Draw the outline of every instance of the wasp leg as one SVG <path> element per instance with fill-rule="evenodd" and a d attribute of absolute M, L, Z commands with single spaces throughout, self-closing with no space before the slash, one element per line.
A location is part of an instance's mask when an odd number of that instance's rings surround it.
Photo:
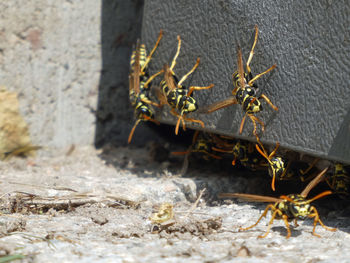
<path fill-rule="evenodd" d="M 259 26 L 255 25 L 255 33 L 254 42 L 249 55 L 248 62 L 247 60 L 246 66 L 248 74 L 252 73 L 251 72 L 250 66 L 249 66 L 254 54 L 255 45 L 256 45 L 258 37 L 258 27 Z"/>
<path fill-rule="evenodd" d="M 141 119 L 140 117 L 135 123 L 131 131 L 130 132 L 128 139 L 128 143 L 131 143 L 132 138 L 135 130 L 138 125 L 141 121 L 150 121 L 156 123 L 157 125 L 161 125 L 160 124 L 158 121 L 151 118 L 145 115 L 143 115 Z"/>
<path fill-rule="evenodd" d="M 232 150 L 226 150 L 214 147 L 211 148 L 211 149 L 218 152 L 227 153 L 232 153 Z"/>
<path fill-rule="evenodd" d="M 198 138 L 199 132 L 200 131 L 196 130 L 193 136 L 192 140 L 192 144 L 193 146 L 196 142 Z"/>
<path fill-rule="evenodd" d="M 257 238 L 265 238 L 269 233 L 272 226 L 274 220 L 277 214 L 282 215 L 282 212 L 278 209 L 275 208 L 274 205 L 270 204 L 269 206 L 271 206 L 271 210 L 275 210 L 274 211 L 268 225 L 268 227 L 264 235 L 257 236 L 259 237 Z"/>
<path fill-rule="evenodd" d="M 273 104 L 272 103 L 268 98 L 266 95 L 262 94 L 259 98 L 263 98 L 275 111 L 278 111 L 278 107 L 277 107 Z"/>
<path fill-rule="evenodd" d="M 337 230 L 336 228 L 332 228 L 325 226 L 321 220 L 320 221 L 319 215 L 315 207 L 312 206 L 310 211 L 313 211 L 314 213 L 309 215 L 308 217 L 310 218 L 314 217 L 313 230 L 313 235 L 318 236 L 316 237 L 320 237 L 320 235 L 316 234 L 315 231 L 317 223 L 318 222 L 319 222 L 321 226 L 325 229 L 329 231 L 335 232 Z"/>
<path fill-rule="evenodd" d="M 163 32 L 164 31 L 160 30 L 157 41 L 154 47 L 150 53 L 149 56 L 147 56 L 146 60 L 142 68 L 141 69 L 142 74 L 150 61 L 153 54 L 157 48 L 161 39 L 162 39 L 163 33 Z"/>
<path fill-rule="evenodd" d="M 276 64 L 275 64 L 270 67 L 270 68 L 263 72 L 257 75 L 248 82 L 248 85 L 251 86 L 252 86 L 254 81 L 255 81 L 262 76 L 269 72 L 275 68 L 276 68 Z"/>
<path fill-rule="evenodd" d="M 170 113 L 178 118 L 178 119 L 175 130 L 175 133 L 177 136 L 180 124 L 180 120 L 181 121 L 183 126 L 183 130 L 186 130 L 185 123 L 182 115 L 178 114 L 175 110 L 175 109 L 172 108 L 170 112 Z"/>
<path fill-rule="evenodd" d="M 150 104 L 154 106 L 158 107 L 162 106 L 160 104 L 152 101 L 147 98 L 142 98 L 141 101 L 145 103 Z"/>
<path fill-rule="evenodd" d="M 271 159 L 276 153 L 278 149 L 280 144 L 278 143 L 280 142 L 276 142 L 276 146 L 274 150 L 273 150 L 269 156 L 269 159 Z"/>
<path fill-rule="evenodd" d="M 264 235 L 261 235 L 257 237 L 259 238 L 265 238 L 269 233 L 272 226 L 274 220 L 277 214 L 282 215 L 282 212 L 278 209 L 276 209 L 272 215 L 272 217 L 269 222 L 268 227 Z M 287 225 L 288 234 L 290 234 L 289 225 L 287 221 L 288 226 L 287 224 L 286 227 Z M 283 220 L 284 218 L 285 214 L 284 216 L 283 214 Z M 288 236 L 287 237 L 288 239 Z"/>
<path fill-rule="evenodd" d="M 311 164 L 309 164 L 308 168 L 304 170 L 301 169 L 299 170 L 302 175 L 304 175 L 308 173 L 316 164 L 319 160 L 318 158 L 315 158 Z"/>
<path fill-rule="evenodd" d="M 274 205 L 270 204 L 266 207 L 266 208 L 263 213 L 256 222 L 256 223 L 248 227 L 244 228 L 240 228 L 239 231 L 245 231 L 250 229 L 254 227 L 260 222 L 262 218 L 266 216 L 268 211 L 270 210 L 268 209 L 274 210 L 275 210 L 275 209 Z"/>
<path fill-rule="evenodd" d="M 242 133 L 245 121 L 247 115 L 246 113 L 242 119 L 240 126 L 239 133 L 240 135 Z M 255 122 L 253 122 L 254 126 L 254 131 L 256 129 L 256 125 Z"/>
<path fill-rule="evenodd" d="M 178 46 L 177 51 L 172 61 L 172 63 L 170 67 L 171 72 L 172 70 L 172 72 L 174 76 L 173 69 L 174 68 L 176 64 L 176 60 L 180 52 L 181 46 L 181 39 L 179 35 L 177 37 L 178 42 Z"/>
<path fill-rule="evenodd" d="M 288 216 L 286 215 L 282 215 L 282 218 L 284 222 L 287 229 L 287 234 L 286 238 L 288 239 L 291 235 L 290 227 L 288 221 Z"/>
<path fill-rule="evenodd" d="M 257 117 L 253 115 L 249 115 L 251 114 L 248 115 L 253 122 L 253 123 L 257 122 L 261 125 L 261 129 L 263 133 L 265 130 L 265 126 L 263 122 Z M 257 136 L 256 129 L 256 124 L 255 127 L 253 131 L 253 133 L 256 137 Z"/>
<path fill-rule="evenodd" d="M 294 223 L 295 227 L 298 227 L 300 225 L 297 223 L 297 219 L 294 219 Z"/>
<path fill-rule="evenodd" d="M 178 86 L 182 86 L 181 85 L 188 77 L 188 76 L 194 72 L 198 66 L 200 61 L 200 58 L 197 58 L 196 64 L 193 67 L 188 73 L 184 75 L 178 83 Z"/>
<path fill-rule="evenodd" d="M 205 153 L 210 156 L 210 157 L 214 159 L 220 160 L 223 158 L 220 156 L 218 156 L 214 154 L 207 152 Z"/>
<path fill-rule="evenodd" d="M 253 131 L 253 133 L 256 137 L 257 135 L 257 127 L 256 122 L 257 122 L 261 125 L 261 129 L 263 133 L 265 129 L 265 126 L 263 122 L 257 117 L 252 114 L 245 114 L 244 118 L 242 120 L 240 128 L 240 134 L 241 134 L 243 130 L 244 120 L 245 122 L 245 117 L 248 115 L 251 120 L 252 120 L 254 128 Z"/>
<path fill-rule="evenodd" d="M 179 118 L 176 125 L 175 133 L 177 136 L 178 132 L 180 123 L 180 119 L 181 120 L 184 132 L 186 130 L 185 121 L 188 121 L 198 123 L 200 124 L 203 129 L 205 127 L 203 121 L 189 118 L 187 118 L 178 114 L 177 116 L 179 117 Z"/>
<path fill-rule="evenodd" d="M 144 85 L 145 90 L 146 89 L 152 80 L 159 75 L 165 71 L 163 70 L 160 71 L 154 74 L 150 77 L 148 78 Z"/>
<path fill-rule="evenodd" d="M 200 120 L 194 119 L 183 117 L 184 120 L 197 123 L 201 125 L 202 129 L 203 128 L 205 127 L 204 122 Z"/>
<path fill-rule="evenodd" d="M 213 85 L 215 84 L 211 84 L 211 85 L 203 87 L 195 86 L 191 86 L 189 89 L 189 93 L 188 91 L 187 96 L 191 96 L 191 94 L 192 94 L 194 90 L 199 90 L 210 89 L 215 86 Z"/>

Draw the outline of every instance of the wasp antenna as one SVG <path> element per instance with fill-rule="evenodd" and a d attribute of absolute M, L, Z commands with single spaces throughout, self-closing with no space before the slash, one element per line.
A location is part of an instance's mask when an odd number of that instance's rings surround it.
<path fill-rule="evenodd" d="M 311 199 L 308 200 L 307 203 L 310 203 L 325 196 L 332 194 L 332 191 L 328 190 L 326 191 L 325 191 L 319 194 Z"/>
<path fill-rule="evenodd" d="M 273 179 L 272 177 L 271 187 L 274 192 L 275 190 L 275 178 L 276 176 L 274 172 L 273 175 Z"/>
<path fill-rule="evenodd" d="M 141 119 L 138 119 L 135 123 L 131 131 L 130 132 L 128 139 L 128 143 L 130 144 L 135 130 L 138 124 L 140 123 Z"/>

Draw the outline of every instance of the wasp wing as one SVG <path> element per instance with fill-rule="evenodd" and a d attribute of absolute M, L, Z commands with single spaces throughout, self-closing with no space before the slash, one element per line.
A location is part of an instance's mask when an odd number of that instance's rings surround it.
<path fill-rule="evenodd" d="M 237 47 L 237 54 L 238 54 L 237 58 L 238 72 L 240 79 L 240 87 L 242 88 L 246 87 L 245 86 L 244 80 L 245 82 L 244 74 L 243 61 L 241 48 L 238 45 Z"/>
<path fill-rule="evenodd" d="M 230 97 L 224 100 L 216 102 L 210 105 L 206 106 L 200 107 L 197 112 L 199 113 L 203 113 L 208 114 L 218 110 L 238 103 L 235 97 L 234 96 L 230 96 Z"/>
<path fill-rule="evenodd" d="M 165 64 L 163 69 L 164 71 L 164 79 L 169 89 L 169 91 L 171 91 L 177 88 L 177 86 L 175 82 L 173 73 L 170 68 L 168 64 Z"/>
<path fill-rule="evenodd" d="M 280 202 L 284 200 L 280 198 L 278 198 L 266 196 L 257 195 L 240 193 L 221 193 L 217 196 L 220 198 L 238 198 L 244 200 L 255 202 L 269 202 L 271 203 Z"/>
<path fill-rule="evenodd" d="M 159 107 L 163 106 L 163 105 L 167 104 L 167 100 L 165 94 L 163 94 L 161 87 L 157 85 L 152 85 L 151 88 L 152 93 L 155 94 L 155 95 L 158 99 L 160 103 L 159 102 Z"/>
<path fill-rule="evenodd" d="M 137 41 L 135 53 L 135 60 L 133 65 L 130 70 L 131 72 L 129 76 L 129 89 L 130 91 L 133 90 L 137 96 L 140 92 L 140 74 L 141 70 L 140 63 L 140 42 L 138 39 Z"/>

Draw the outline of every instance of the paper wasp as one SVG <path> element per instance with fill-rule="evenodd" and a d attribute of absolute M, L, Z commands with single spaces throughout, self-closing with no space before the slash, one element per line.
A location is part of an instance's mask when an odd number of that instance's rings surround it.
<path fill-rule="evenodd" d="M 276 112 L 278 109 L 269 99 L 264 93 L 257 97 L 257 86 L 254 82 L 262 76 L 274 69 L 277 65 L 275 64 L 265 71 L 259 74 L 254 77 L 251 72 L 250 63 L 253 57 L 254 53 L 254 49 L 257 42 L 258 34 L 258 27 L 256 24 L 255 29 L 255 36 L 253 45 L 250 52 L 246 66 L 247 73 L 244 72 L 243 63 L 242 52 L 240 48 L 241 47 L 237 47 L 237 60 L 238 70 L 232 74 L 234 89 L 231 96 L 227 99 L 215 103 L 209 106 L 203 108 L 200 112 L 203 113 L 211 113 L 215 111 L 229 106 L 235 104 L 240 104 L 245 114 L 241 122 L 239 132 L 241 134 L 243 130 L 245 120 L 247 116 L 252 120 L 254 127 L 253 134 L 256 135 L 257 127 L 256 122 L 260 123 L 263 132 L 264 130 L 264 124 L 255 114 L 261 111 L 262 107 L 260 99 L 264 99 Z"/>
<path fill-rule="evenodd" d="M 264 160 L 262 159 L 260 154 L 255 150 L 254 145 L 253 143 L 246 141 L 237 140 L 232 144 L 227 144 L 223 146 L 221 146 L 221 148 L 214 147 L 213 150 L 220 152 L 229 153 L 233 154 L 234 160 L 233 158 L 232 165 L 236 165 L 237 161 L 243 166 L 253 171 L 255 171 L 258 169 L 263 168 Z"/>
<path fill-rule="evenodd" d="M 150 89 L 147 87 L 150 83 L 149 76 L 147 71 L 147 67 L 151 59 L 153 54 L 158 46 L 161 39 L 164 31 L 160 30 L 158 38 L 155 45 L 149 55 L 147 57 L 147 52 L 144 44 L 140 45 L 139 41 L 137 42 L 136 49 L 132 53 L 130 64 L 129 87 L 129 98 L 132 105 L 134 109 L 134 113 L 137 119 L 129 135 L 128 142 L 129 144 L 131 142 L 135 129 L 141 121 L 151 121 L 155 123 L 160 124 L 154 118 L 154 114 L 151 105 L 158 106 L 160 105 L 150 100 Z"/>
<path fill-rule="evenodd" d="M 343 164 L 339 163 L 335 163 L 334 166 L 332 175 L 328 178 L 326 180 L 327 183 L 334 192 L 336 194 L 343 198 L 349 198 L 350 176 L 346 168 Z"/>
<path fill-rule="evenodd" d="M 279 147 L 279 143 L 277 141 L 275 149 L 268 155 L 267 152 L 263 146 L 258 136 L 257 137 L 256 135 L 258 144 L 256 144 L 256 148 L 259 153 L 268 161 L 269 166 L 268 171 L 269 169 L 269 173 L 272 178 L 271 187 L 274 192 L 275 190 L 275 182 L 276 178 L 280 178 L 285 172 L 286 170 L 285 166 L 285 162 L 283 158 L 279 156 L 275 156 L 276 153 Z"/>
<path fill-rule="evenodd" d="M 260 238 L 265 238 L 268 234 L 272 226 L 274 219 L 282 219 L 284 222 L 287 229 L 287 239 L 291 236 L 289 221 L 294 220 L 294 225 L 298 227 L 297 220 L 303 220 L 307 218 L 314 218 L 312 234 L 318 237 L 320 237 L 315 231 L 317 223 L 318 223 L 324 228 L 329 231 L 336 231 L 336 229 L 325 226 L 319 217 L 319 215 L 315 207 L 310 205 L 310 203 L 325 196 L 332 194 L 332 191 L 325 191 L 310 199 L 306 199 L 308 194 L 318 183 L 324 179 L 324 175 L 328 168 L 326 168 L 315 177 L 306 187 L 301 194 L 296 194 L 282 195 L 278 198 L 257 195 L 236 193 L 223 193 L 218 196 L 221 198 L 230 197 L 239 198 L 245 200 L 259 202 L 272 202 L 275 204 L 269 204 L 264 211 L 255 224 L 245 228 L 240 228 L 240 231 L 245 231 L 254 227 L 260 222 L 262 218 L 266 216 L 269 210 L 271 209 L 272 216 L 269 222 L 267 230 L 265 234 L 257 237 Z"/>
<path fill-rule="evenodd" d="M 162 70 L 152 76 L 151 79 L 164 72 L 164 80 L 161 81 L 160 86 L 160 91 L 158 95 L 161 105 L 166 104 L 170 106 L 171 110 L 171 114 L 179 118 L 178 119 L 175 130 L 175 134 L 178 134 L 179 126 L 181 121 L 184 131 L 185 129 L 185 121 L 188 121 L 198 123 L 204 128 L 204 123 L 200 120 L 192 119 L 186 117 L 186 115 L 197 110 L 198 109 L 198 105 L 195 99 L 191 96 L 193 91 L 197 90 L 210 89 L 215 85 L 213 84 L 203 87 L 196 86 L 192 86 L 188 88 L 182 85 L 182 84 L 188 77 L 191 74 L 195 71 L 199 64 L 201 58 L 197 58 L 196 64 L 194 65 L 192 69 L 179 80 L 176 76 L 173 70 L 176 64 L 176 61 L 181 49 L 181 37 L 177 35 L 178 43 L 177 51 L 173 59 L 170 68 L 166 63 Z"/>
<path fill-rule="evenodd" d="M 200 132 L 197 130 L 194 134 L 192 139 L 192 143 L 186 151 L 182 152 L 173 152 L 170 154 L 177 155 L 185 155 L 183 166 L 181 171 L 181 175 L 184 175 L 186 173 L 189 163 L 189 158 L 192 153 L 197 153 L 202 154 L 202 158 L 206 160 L 209 160 L 210 158 L 215 159 L 222 159 L 222 157 L 217 155 L 217 153 L 213 152 L 212 148 L 214 148 L 216 144 L 219 139 L 217 135 Z"/>
<path fill-rule="evenodd" d="M 302 182 L 310 180 L 317 175 L 312 173 L 310 176 L 304 177 L 308 174 L 318 161 L 320 159 L 314 159 L 312 163 L 309 164 L 304 162 L 292 160 L 293 159 L 287 160 L 280 156 L 276 156 L 276 153 L 279 147 L 279 143 L 277 141 L 276 146 L 272 152 L 268 154 L 260 140 L 258 136 L 256 136 L 258 142 L 255 146 L 258 152 L 267 160 L 268 164 L 268 168 L 269 174 L 272 178 L 271 187 L 274 192 L 275 190 L 275 180 L 288 180 L 297 179 L 302 181 Z"/>

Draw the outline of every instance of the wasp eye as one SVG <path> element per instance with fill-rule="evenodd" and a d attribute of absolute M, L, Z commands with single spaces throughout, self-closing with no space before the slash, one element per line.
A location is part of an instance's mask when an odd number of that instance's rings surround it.
<path fill-rule="evenodd" d="M 293 215 L 298 216 L 299 212 L 299 209 L 300 207 L 293 204 L 291 204 L 290 207 L 290 211 Z"/>

